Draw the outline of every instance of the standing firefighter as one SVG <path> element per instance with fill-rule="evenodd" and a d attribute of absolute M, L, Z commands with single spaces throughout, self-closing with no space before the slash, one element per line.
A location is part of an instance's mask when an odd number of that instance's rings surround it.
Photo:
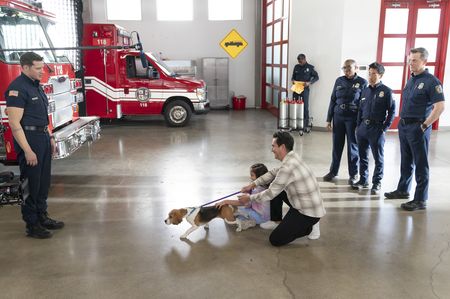
<path fill-rule="evenodd" d="M 302 99 L 304 103 L 304 122 L 303 127 L 305 132 L 309 133 L 310 129 L 309 124 L 309 92 L 310 94 L 309 86 L 315 82 L 319 80 L 319 76 L 313 65 L 307 63 L 305 54 L 299 54 L 297 58 L 298 64 L 294 68 L 291 80 L 293 84 L 297 87 L 293 93 L 293 99 L 296 100 Z M 300 126 L 300 124 L 297 125 Z"/>
<path fill-rule="evenodd" d="M 28 179 L 30 196 L 26 200 L 22 208 L 22 217 L 26 224 L 26 232 L 28 237 L 44 239 L 53 236 L 47 229 L 60 229 L 64 226 L 63 222 L 57 221 L 48 217 L 47 208 L 47 200 L 50 183 L 52 154 L 56 148 L 54 139 L 48 129 L 48 99 L 40 85 L 43 74 L 44 63 L 42 57 L 32 52 L 27 52 L 21 56 L 20 61 L 22 72 L 8 87 L 5 94 L 8 112 L 9 122 L 14 138 L 14 143 L 21 174 L 21 179 Z"/>

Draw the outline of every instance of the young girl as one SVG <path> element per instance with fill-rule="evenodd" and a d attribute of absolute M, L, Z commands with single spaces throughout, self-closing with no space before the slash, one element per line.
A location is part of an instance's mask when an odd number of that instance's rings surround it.
<path fill-rule="evenodd" d="M 245 230 L 252 227 L 256 226 L 258 224 L 266 222 L 270 220 L 270 201 L 262 202 L 256 202 L 254 201 L 245 206 L 238 200 L 225 200 L 216 204 L 216 206 L 228 205 L 239 206 L 238 208 L 236 220 L 238 225 L 237 231 Z M 250 166 L 250 177 L 252 181 L 256 180 L 256 179 L 264 174 L 269 171 L 264 164 L 258 163 Z M 252 189 L 250 194 L 258 193 L 266 189 L 266 187 L 258 186 Z"/>

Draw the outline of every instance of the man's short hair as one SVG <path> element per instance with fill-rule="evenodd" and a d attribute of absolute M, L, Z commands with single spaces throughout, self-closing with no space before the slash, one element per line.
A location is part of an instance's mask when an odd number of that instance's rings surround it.
<path fill-rule="evenodd" d="M 373 69 L 377 71 L 378 74 L 383 75 L 385 71 L 385 69 L 383 65 L 377 62 L 374 62 L 369 65 L 369 69 Z"/>
<path fill-rule="evenodd" d="M 277 145 L 280 146 L 284 144 L 288 152 L 292 151 L 294 144 L 294 140 L 292 136 L 289 132 L 278 131 L 273 134 L 273 138 L 277 139 L 276 140 Z"/>
<path fill-rule="evenodd" d="M 348 64 L 357 66 L 357 64 L 355 60 L 353 59 L 347 59 L 344 61 L 344 65 Z"/>
<path fill-rule="evenodd" d="M 20 58 L 20 64 L 22 67 L 27 65 L 28 66 L 32 66 L 35 60 L 36 61 L 43 61 L 43 57 L 33 52 L 27 52 L 23 54 L 22 54 Z"/>
<path fill-rule="evenodd" d="M 427 60 L 429 55 L 428 51 L 424 48 L 423 47 L 420 47 L 416 48 L 412 48 L 410 51 L 410 53 L 414 54 L 416 53 L 420 53 L 420 58 L 423 60 Z"/>
<path fill-rule="evenodd" d="M 305 54 L 300 54 L 297 56 L 297 60 L 302 59 L 306 59 L 306 58 Z"/>

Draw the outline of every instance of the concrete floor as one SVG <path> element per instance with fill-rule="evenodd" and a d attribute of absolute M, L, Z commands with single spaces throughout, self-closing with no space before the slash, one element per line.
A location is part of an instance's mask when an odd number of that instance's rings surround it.
<path fill-rule="evenodd" d="M 248 167 L 255 162 L 264 162 L 269 168 L 278 165 L 271 152 L 271 134 L 276 128 L 276 119 L 265 110 L 213 111 L 205 116 L 195 116 L 187 128 L 167 128 L 162 120 L 136 120 L 104 126 L 101 140 L 76 152 L 73 156 L 53 163 L 53 182 L 49 202 L 50 215 L 65 221 L 66 227 L 48 240 L 26 239 L 18 206 L 0 208 L 0 298 L 287 298 L 450 298 L 450 205 L 448 191 L 450 172 L 450 132 L 433 133 L 430 154 L 431 176 L 429 208 L 425 211 L 406 212 L 399 209 L 400 200 L 388 200 L 362 192 L 351 191 L 346 184 L 348 176 L 344 156 L 338 183 L 319 182 L 328 214 L 321 220 L 322 237 L 318 240 L 301 239 L 283 248 L 272 248 L 268 242 L 269 231 L 256 228 L 239 233 L 219 220 L 212 220 L 209 231 L 202 228 L 192 233 L 186 242 L 178 238 L 189 227 L 187 223 L 168 227 L 163 221 L 170 209 L 198 205 L 237 191 L 248 182 Z M 331 133 L 315 131 L 302 137 L 295 135 L 295 151 L 301 154 L 319 178 L 327 173 L 331 157 Z M 399 176 L 399 146 L 397 133 L 387 133 L 385 177 L 381 193 L 395 189 Z"/>

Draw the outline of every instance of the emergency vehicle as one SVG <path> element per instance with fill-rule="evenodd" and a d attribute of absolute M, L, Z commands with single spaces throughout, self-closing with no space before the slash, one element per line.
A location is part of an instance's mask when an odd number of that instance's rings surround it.
<path fill-rule="evenodd" d="M 156 55 L 150 52 L 143 52 L 141 47 L 139 51 L 132 48 L 124 49 L 113 49 L 114 46 L 130 46 L 132 42 L 131 33 L 119 26 L 112 24 L 84 24 L 83 47 L 103 46 L 103 49 L 84 51 L 84 80 L 86 95 L 86 115 L 95 115 L 106 119 L 119 118 L 124 116 L 149 115 L 162 114 L 169 126 L 178 127 L 185 126 L 189 121 L 192 114 L 202 114 L 209 112 L 209 102 L 205 82 L 191 77 L 179 77 Z M 140 44 L 139 35 L 137 44 Z"/>
<path fill-rule="evenodd" d="M 84 100 L 81 90 L 83 82 L 75 77 L 73 66 L 65 56 L 58 56 L 53 49 L 53 44 L 49 33 L 55 27 L 54 16 L 29 2 L 10 0 L 0 0 L 0 50 L 0 100 L 0 162 L 6 165 L 17 164 L 12 132 L 9 126 L 6 104 L 4 93 L 11 81 L 21 74 L 20 60 L 22 49 L 34 49 L 38 48 L 43 50 L 34 52 L 44 57 L 45 67 L 44 75 L 40 83 L 49 99 L 49 126 L 55 138 L 58 153 L 53 157 L 57 159 L 67 157 L 79 148 L 85 141 L 94 141 L 99 137 L 100 127 L 98 117 L 79 117 L 78 103 Z"/>

